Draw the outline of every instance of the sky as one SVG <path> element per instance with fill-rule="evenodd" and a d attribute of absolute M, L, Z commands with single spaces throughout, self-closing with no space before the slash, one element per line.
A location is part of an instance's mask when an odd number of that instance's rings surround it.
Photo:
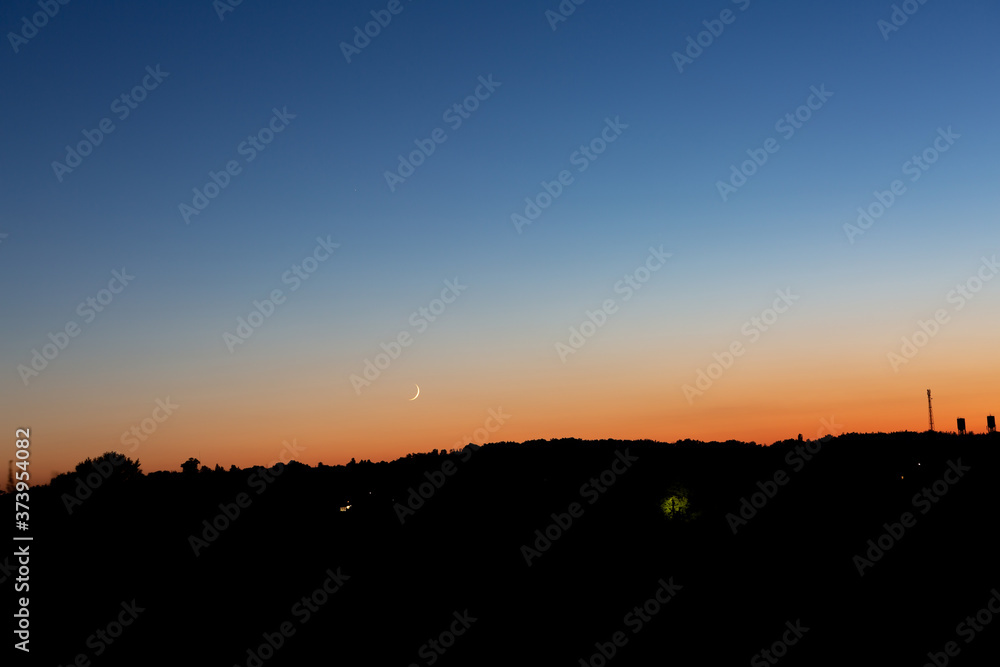
<path fill-rule="evenodd" d="M 208 465 L 263 465 L 289 459 L 331 465 L 486 442 L 570 437 L 772 441 L 842 432 L 926 430 L 929 388 L 938 430 L 953 430 L 957 416 L 978 432 L 1000 407 L 996 338 L 1000 316 L 996 94 L 1000 6 L 986 1 L 887 3 L 563 1 L 480 3 L 413 1 L 89 3 L 13 0 L 0 7 L 3 152 L 0 162 L 0 390 L 4 433 L 30 427 L 35 482 L 111 449 L 140 460 L 144 470 L 177 470 L 191 455 Z"/>

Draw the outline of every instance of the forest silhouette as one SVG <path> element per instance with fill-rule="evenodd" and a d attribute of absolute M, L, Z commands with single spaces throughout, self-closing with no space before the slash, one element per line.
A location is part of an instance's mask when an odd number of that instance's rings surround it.
<path fill-rule="evenodd" d="M 993 538 L 999 503 L 995 488 L 1000 437 L 900 432 L 772 443 L 544 440 L 410 454 L 394 461 L 309 466 L 295 461 L 248 468 L 201 465 L 195 457 L 179 463 L 182 472 L 142 472 L 140 463 L 112 450 L 32 490 L 36 531 L 32 574 L 33 656 L 47 664 L 140 664 L 298 665 L 667 664 L 776 664 L 837 664 L 924 664 L 951 639 L 961 646 L 962 664 L 975 664 L 997 650 L 1000 628 L 987 628 L 969 645 L 954 636 L 955 623 L 982 607 L 1000 581 Z"/>

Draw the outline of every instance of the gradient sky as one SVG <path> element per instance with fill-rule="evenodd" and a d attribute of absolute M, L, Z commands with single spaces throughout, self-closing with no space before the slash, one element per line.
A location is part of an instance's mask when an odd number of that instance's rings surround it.
<path fill-rule="evenodd" d="M 952 430 L 959 415 L 981 432 L 987 413 L 999 411 L 997 338 L 1000 286 L 988 261 L 998 254 L 998 5 L 986 0 L 919 4 L 897 31 L 883 28 L 894 12 L 891 2 L 585 2 L 557 23 L 558 2 L 473 3 L 402 1 L 388 24 L 347 62 L 343 48 L 388 2 L 269 2 L 246 0 L 221 16 L 212 2 L 68 3 L 36 30 L 23 28 L 39 4 L 17 0 L 0 8 L 3 143 L 0 231 L 2 423 L 10 441 L 15 427 L 31 427 L 35 481 L 113 448 L 140 460 L 145 470 L 175 469 L 191 455 L 210 465 L 254 465 L 293 457 L 310 464 L 383 459 L 476 441 L 571 437 L 772 441 L 821 434 L 823 418 L 845 431 L 926 430 L 926 388 L 934 390 L 937 426 Z M 229 349 L 224 336 L 277 288 L 285 299 L 247 340 Z M 390 189 L 385 175 L 439 127 L 446 138 L 405 181 Z M 232 160 L 240 172 L 187 224 L 179 208 Z M 573 181 L 520 233 L 511 219 L 566 169 Z M 412 342 L 360 393 L 350 380 L 403 332 Z M 575 353 L 561 357 L 557 346 L 610 298 L 614 312 Z M 107 118 L 115 127 L 71 173 L 52 167 Z M 905 189 L 860 236 L 844 231 L 897 179 Z M 33 356 L 72 321 L 80 330 L 37 375 L 24 376 Z M 313 254 L 319 237 L 340 246 L 299 286 L 285 273 Z M 748 150 L 768 158 L 725 202 L 717 186 L 748 158 Z M 940 309 L 944 321 L 905 364 L 889 360 Z M 671 255 L 629 299 L 624 278 L 646 264 L 651 247 Z M 825 87 L 831 95 L 792 133 L 775 124 Z M 294 115 L 259 153 L 239 146 L 273 120 L 274 109 Z M 135 277 L 98 314 L 85 306 L 122 270 Z M 420 324 L 420 315 L 455 278 L 465 288 L 434 321 Z M 609 119 L 626 125 L 593 161 L 576 152 L 602 135 Z M 122 97 L 150 78 L 147 68 L 167 73 L 124 118 Z M 765 331 L 751 332 L 782 290 L 798 298 Z M 457 128 L 446 111 L 478 91 L 482 98 Z M 722 27 L 699 53 L 679 71 L 674 54 Z M 744 352 L 725 370 L 710 367 L 737 341 Z M 937 160 L 922 171 L 907 163 L 927 149 Z M 716 376 L 693 396 L 700 370 Z M 144 420 L 149 434 L 123 442 Z M 971 280 L 971 300 L 952 291 Z M 479 77 L 499 83 L 487 96 Z"/>

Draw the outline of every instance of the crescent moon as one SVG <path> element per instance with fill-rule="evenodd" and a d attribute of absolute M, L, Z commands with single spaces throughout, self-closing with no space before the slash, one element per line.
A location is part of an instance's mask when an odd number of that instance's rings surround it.
<path fill-rule="evenodd" d="M 411 401 L 416 399 L 419 395 L 420 391 L 419 385 L 415 385 L 417 389 L 417 393 L 410 399 L 407 399 Z"/>

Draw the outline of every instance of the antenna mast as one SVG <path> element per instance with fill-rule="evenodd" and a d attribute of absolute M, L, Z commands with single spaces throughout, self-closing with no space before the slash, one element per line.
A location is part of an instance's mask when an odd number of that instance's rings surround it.
<path fill-rule="evenodd" d="M 934 430 L 933 413 L 931 400 L 931 391 L 929 388 L 927 391 L 928 404 L 929 418 L 929 429 L 932 433 Z"/>

